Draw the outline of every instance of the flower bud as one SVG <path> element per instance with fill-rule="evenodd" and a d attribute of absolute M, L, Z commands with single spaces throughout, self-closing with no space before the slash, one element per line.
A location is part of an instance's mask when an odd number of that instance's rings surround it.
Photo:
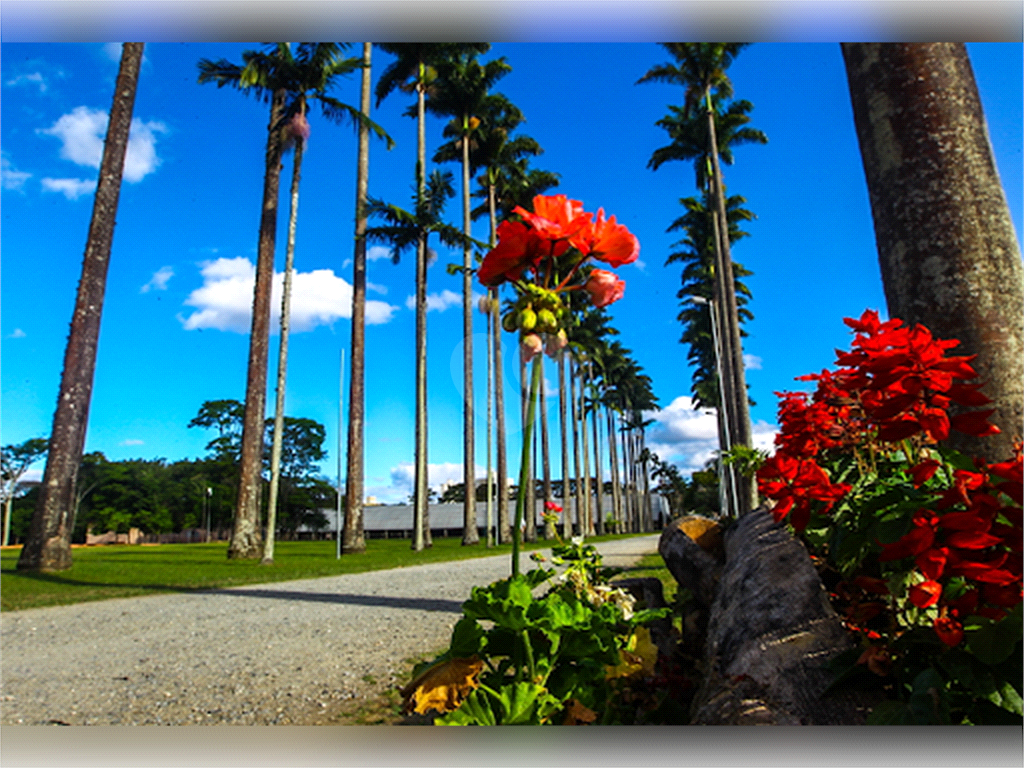
<path fill-rule="evenodd" d="M 490 297 L 484 294 L 479 300 L 478 304 L 478 308 L 481 313 L 486 315 L 491 312 L 491 307 L 492 303 Z"/>
<path fill-rule="evenodd" d="M 616 301 L 624 296 L 625 282 L 617 277 L 614 273 L 599 269 L 593 269 L 583 287 L 588 293 L 595 307 L 603 307 Z"/>
<path fill-rule="evenodd" d="M 561 350 L 567 346 L 568 342 L 567 336 L 564 329 L 560 329 L 556 334 L 548 336 L 545 351 L 550 357 L 555 358 Z"/>
<path fill-rule="evenodd" d="M 510 332 L 515 332 L 518 328 L 518 321 L 517 314 L 513 311 L 505 315 L 502 320 L 502 326 L 505 331 Z"/>
<path fill-rule="evenodd" d="M 537 324 L 537 315 L 532 309 L 526 308 L 519 313 L 518 323 L 519 328 L 525 331 L 532 331 Z"/>
<path fill-rule="evenodd" d="M 537 354 L 541 353 L 543 347 L 543 343 L 539 335 L 530 333 L 522 337 L 521 346 L 525 362 L 529 363 Z"/>

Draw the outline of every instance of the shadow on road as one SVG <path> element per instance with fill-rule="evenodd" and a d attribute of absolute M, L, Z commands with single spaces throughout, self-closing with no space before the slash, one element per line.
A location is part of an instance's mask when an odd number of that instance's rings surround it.
<path fill-rule="evenodd" d="M 460 614 L 462 602 L 440 599 L 391 597 L 387 596 L 305 592 L 265 589 L 233 589 L 204 590 L 199 594 L 214 594 L 251 597 L 352 605 L 406 609 Z"/>

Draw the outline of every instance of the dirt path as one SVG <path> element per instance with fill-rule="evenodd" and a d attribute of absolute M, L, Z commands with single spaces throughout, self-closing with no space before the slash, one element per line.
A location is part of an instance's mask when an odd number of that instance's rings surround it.
<path fill-rule="evenodd" d="M 192 593 L 129 598 L 0 614 L 0 724 L 315 724 L 336 722 L 361 701 L 373 701 L 407 669 L 410 659 L 433 653 L 446 644 L 471 586 L 489 583 L 508 574 L 507 555 L 367 573 Z M 657 548 L 658 535 L 600 543 L 605 565 L 627 566 Z M 532 565 L 523 555 L 522 569 Z"/>

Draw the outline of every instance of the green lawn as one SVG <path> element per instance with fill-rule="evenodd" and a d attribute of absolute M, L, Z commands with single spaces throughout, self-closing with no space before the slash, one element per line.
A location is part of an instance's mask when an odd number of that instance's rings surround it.
<path fill-rule="evenodd" d="M 437 538 L 431 548 L 418 553 L 411 551 L 409 539 L 368 539 L 365 554 L 336 556 L 336 544 L 332 541 L 276 542 L 275 563 L 265 567 L 257 561 L 229 561 L 226 556 L 227 542 L 204 544 L 167 544 L 155 546 L 104 546 L 73 549 L 73 568 L 57 573 L 27 573 L 15 571 L 20 549 L 10 549 L 0 553 L 0 610 L 5 611 L 123 597 L 320 577 L 503 554 L 510 556 L 511 544 L 489 549 L 483 545 L 463 547 L 459 538 Z M 620 534 L 591 538 L 589 542 L 626 538 L 636 534 Z M 550 541 L 523 545 L 524 551 L 550 546 Z"/>

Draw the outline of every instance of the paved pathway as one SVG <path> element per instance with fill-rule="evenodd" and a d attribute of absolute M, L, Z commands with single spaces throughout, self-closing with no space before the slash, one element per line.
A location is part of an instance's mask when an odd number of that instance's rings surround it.
<path fill-rule="evenodd" d="M 406 660 L 444 647 L 471 587 L 507 576 L 507 555 L 365 573 L 192 593 L 129 598 L 3 613 L 0 618 L 0 724 L 314 724 L 328 722 L 346 701 L 376 694 L 395 681 Z M 626 566 L 657 548 L 657 534 L 599 544 L 606 565 Z M 532 565 L 523 554 L 523 570 Z"/>

